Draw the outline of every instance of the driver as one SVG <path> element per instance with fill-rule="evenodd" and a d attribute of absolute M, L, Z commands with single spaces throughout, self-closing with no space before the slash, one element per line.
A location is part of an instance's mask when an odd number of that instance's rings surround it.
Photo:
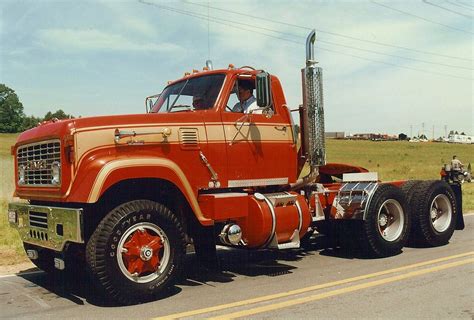
<path fill-rule="evenodd" d="M 253 95 L 253 89 L 254 85 L 253 85 L 252 81 L 246 80 L 242 80 L 238 82 L 238 94 L 239 102 L 235 104 L 231 111 L 236 112 L 240 112 L 249 113 L 253 110 L 258 109 L 257 102 L 256 104 L 256 99 Z"/>
<path fill-rule="evenodd" d="M 195 110 L 205 110 L 207 107 L 205 101 L 203 97 L 199 95 L 195 95 L 194 97 L 193 95 L 193 101 L 192 103 Z"/>

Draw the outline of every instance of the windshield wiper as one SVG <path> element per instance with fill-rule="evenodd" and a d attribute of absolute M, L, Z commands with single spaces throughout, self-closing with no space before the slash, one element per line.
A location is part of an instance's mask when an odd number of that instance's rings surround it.
<path fill-rule="evenodd" d="M 174 106 L 177 101 L 181 95 L 189 80 L 189 79 L 187 80 L 186 81 L 183 86 L 179 92 L 177 96 L 174 100 L 172 104 L 167 110 L 168 112 L 172 109 L 173 109 Z"/>

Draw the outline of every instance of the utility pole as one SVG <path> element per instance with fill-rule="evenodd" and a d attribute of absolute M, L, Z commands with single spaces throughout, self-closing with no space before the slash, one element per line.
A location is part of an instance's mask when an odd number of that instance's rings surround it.
<path fill-rule="evenodd" d="M 413 125 L 410 125 L 410 139 L 414 138 L 413 137 Z"/>
<path fill-rule="evenodd" d="M 424 136 L 425 135 L 424 132 L 425 123 L 423 121 L 422 124 L 422 135 Z"/>
<path fill-rule="evenodd" d="M 448 136 L 447 131 L 447 125 L 444 126 L 445 132 L 445 138 L 449 137 Z"/>
<path fill-rule="evenodd" d="M 435 127 L 433 124 L 432 131 L 432 139 L 434 142 L 434 133 Z"/>

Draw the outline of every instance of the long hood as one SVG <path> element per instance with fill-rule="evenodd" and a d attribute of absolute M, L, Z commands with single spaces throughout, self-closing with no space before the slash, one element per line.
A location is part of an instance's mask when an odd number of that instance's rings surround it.
<path fill-rule="evenodd" d="M 113 116 L 103 116 L 84 118 L 74 119 L 74 125 L 76 130 L 83 131 L 89 129 L 87 128 L 94 129 L 104 127 L 116 126 L 118 127 L 126 125 L 127 126 L 144 126 L 188 122 L 190 119 L 190 114 L 185 112 L 175 113 L 159 114 L 155 113 L 141 114 L 117 115 Z"/>
<path fill-rule="evenodd" d="M 36 127 L 28 130 L 20 134 L 20 136 L 18 137 L 16 145 L 51 139 L 59 138 L 69 134 L 74 130 L 74 119 L 69 119 L 65 120 L 59 120 L 55 122 L 50 121 L 42 123 Z"/>
<path fill-rule="evenodd" d="M 133 114 L 125 115 L 103 116 L 89 117 L 73 119 L 59 120 L 55 122 L 50 121 L 41 124 L 36 127 L 23 132 L 19 137 L 17 141 L 17 145 L 55 138 L 60 138 L 66 135 L 72 134 L 78 130 L 82 131 L 93 130 L 100 127 L 121 126 L 146 126 L 155 124 L 169 124 L 189 121 L 189 114 L 185 113 L 174 113 L 170 114 Z"/>

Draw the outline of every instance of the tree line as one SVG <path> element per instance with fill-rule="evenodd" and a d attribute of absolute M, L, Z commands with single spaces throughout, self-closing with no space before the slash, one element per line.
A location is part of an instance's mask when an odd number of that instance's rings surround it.
<path fill-rule="evenodd" d="M 44 117 L 36 117 L 31 115 L 29 116 L 25 115 L 23 111 L 23 106 L 14 90 L 8 87 L 4 84 L 0 84 L 0 133 L 14 133 L 21 132 L 36 126 L 41 122 L 50 120 L 55 118 L 60 119 L 66 119 L 73 118 L 73 116 L 64 112 L 64 111 L 60 109 L 54 112 L 48 111 Z"/>

